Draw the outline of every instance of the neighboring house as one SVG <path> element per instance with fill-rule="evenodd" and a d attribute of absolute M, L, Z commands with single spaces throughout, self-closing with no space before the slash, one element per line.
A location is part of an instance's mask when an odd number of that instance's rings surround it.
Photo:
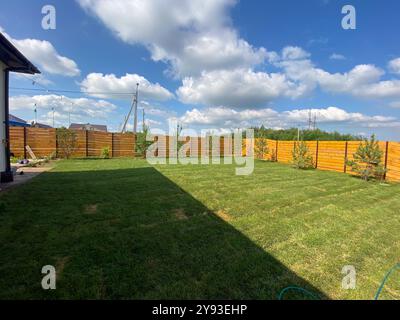
<path fill-rule="evenodd" d="M 1 183 L 13 181 L 13 177 L 10 164 L 9 131 L 9 72 L 15 72 L 31 74 L 41 73 L 26 57 L 11 44 L 4 35 L 0 33 L 0 181 Z"/>
<path fill-rule="evenodd" d="M 106 125 L 102 125 L 86 124 L 82 124 L 72 123 L 69 128 L 69 129 L 78 130 L 98 131 L 103 132 L 107 132 L 107 127 Z"/>
<path fill-rule="evenodd" d="M 30 127 L 31 125 L 26 122 L 26 121 L 11 114 L 9 114 L 9 126 L 12 127 Z"/>
<path fill-rule="evenodd" d="M 37 123 L 32 122 L 31 127 L 36 128 L 49 129 L 53 128 L 50 126 L 45 124 Z"/>

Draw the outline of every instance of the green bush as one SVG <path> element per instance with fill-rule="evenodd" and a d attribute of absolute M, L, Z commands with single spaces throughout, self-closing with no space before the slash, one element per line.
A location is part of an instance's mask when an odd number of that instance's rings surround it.
<path fill-rule="evenodd" d="M 313 159 L 309 152 L 309 149 L 305 141 L 295 141 L 294 148 L 292 152 L 292 160 L 293 166 L 297 169 L 307 169 L 314 168 Z"/>
<path fill-rule="evenodd" d="M 353 171 L 360 175 L 363 180 L 367 181 L 371 179 L 376 179 L 383 180 L 386 172 L 387 172 L 382 162 L 383 158 L 383 151 L 379 147 L 379 142 L 376 140 L 375 135 L 372 135 L 370 139 L 365 139 L 359 146 L 356 152 L 353 156 L 353 161 L 347 161 L 347 165 L 351 166 L 352 170 Z"/>
<path fill-rule="evenodd" d="M 67 128 L 59 128 L 61 129 L 57 129 L 57 135 L 58 151 L 61 157 L 68 159 L 69 159 L 75 150 L 76 148 L 77 143 L 76 134 L 74 131 L 66 129 Z"/>
<path fill-rule="evenodd" d="M 136 134 L 136 151 L 142 158 L 146 158 L 146 154 L 148 149 L 153 143 L 152 141 L 147 141 L 147 136 L 149 133 L 149 128 L 148 126 L 144 126 L 143 132 L 140 132 Z"/>
<path fill-rule="evenodd" d="M 102 148 L 100 157 L 103 159 L 109 159 L 110 157 L 110 147 L 105 147 L 103 148 Z"/>
<path fill-rule="evenodd" d="M 10 159 L 10 163 L 14 164 L 18 163 L 19 159 L 16 157 L 11 157 Z"/>

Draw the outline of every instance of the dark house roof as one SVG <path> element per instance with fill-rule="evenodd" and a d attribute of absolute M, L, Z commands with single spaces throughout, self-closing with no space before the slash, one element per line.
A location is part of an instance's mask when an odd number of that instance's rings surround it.
<path fill-rule="evenodd" d="M 47 129 L 51 129 L 52 127 L 48 125 L 39 123 L 34 123 L 33 122 L 32 127 L 37 128 Z"/>
<path fill-rule="evenodd" d="M 107 126 L 105 125 L 100 125 L 92 124 L 86 123 L 88 124 L 82 124 L 72 123 L 69 128 L 70 129 L 77 130 L 81 130 L 98 131 L 107 132 Z"/>
<path fill-rule="evenodd" d="M 9 124 L 10 126 L 25 127 L 30 127 L 30 123 L 29 125 L 26 121 L 11 114 L 9 114 Z"/>
<path fill-rule="evenodd" d="M 24 73 L 35 74 L 41 72 L 17 49 L 16 49 L 14 45 L 0 32 L 0 60 L 7 66 L 9 71 Z"/>
<path fill-rule="evenodd" d="M 9 121 L 12 121 L 26 124 L 27 123 L 26 121 L 11 114 L 9 114 Z"/>

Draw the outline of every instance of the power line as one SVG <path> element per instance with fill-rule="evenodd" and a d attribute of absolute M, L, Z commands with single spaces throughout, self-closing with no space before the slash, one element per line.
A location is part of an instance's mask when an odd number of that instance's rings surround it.
<path fill-rule="evenodd" d="M 53 89 L 49 89 L 43 88 L 44 89 L 36 88 L 31 88 L 13 87 L 9 87 L 10 90 L 31 91 L 42 92 L 44 91 L 50 93 L 74 93 L 78 94 L 99 95 L 127 95 L 131 96 L 136 94 L 135 93 L 131 93 L 123 92 L 125 93 L 119 92 L 121 93 L 115 92 L 86 92 L 74 90 Z"/>
<path fill-rule="evenodd" d="M 85 92 L 76 90 L 56 89 L 50 89 L 44 85 L 43 85 L 38 81 L 23 74 L 19 75 L 21 76 L 28 80 L 29 81 L 31 81 L 33 86 L 37 85 L 38 86 L 42 88 L 43 89 L 35 88 L 13 87 L 9 87 L 9 89 L 15 90 L 36 91 L 43 91 L 57 93 L 57 92 L 62 93 L 74 93 L 78 94 L 107 95 L 135 95 L 135 93 L 121 92 L 122 93 L 114 92 L 91 92 L 89 91 Z"/>

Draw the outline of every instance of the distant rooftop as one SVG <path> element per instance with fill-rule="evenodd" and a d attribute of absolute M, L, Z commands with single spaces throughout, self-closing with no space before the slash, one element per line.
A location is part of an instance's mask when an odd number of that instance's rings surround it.
<path fill-rule="evenodd" d="M 70 129 L 77 130 L 81 130 L 96 131 L 107 132 L 107 127 L 106 125 L 102 125 L 90 124 L 91 123 L 84 124 L 72 123 L 69 128 Z"/>
<path fill-rule="evenodd" d="M 32 125 L 31 126 L 35 128 L 49 129 L 53 128 L 49 125 L 48 125 L 40 123 L 32 123 Z"/>

